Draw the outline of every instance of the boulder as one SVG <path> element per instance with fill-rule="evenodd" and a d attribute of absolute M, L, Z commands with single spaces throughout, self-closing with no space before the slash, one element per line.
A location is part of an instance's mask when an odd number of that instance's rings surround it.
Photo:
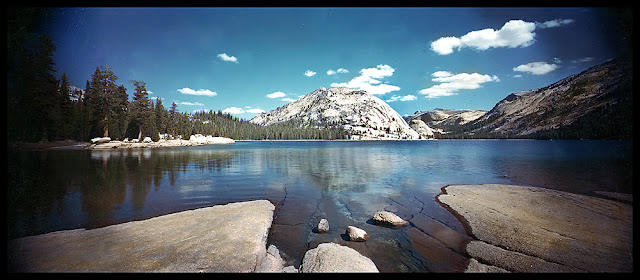
<path fill-rule="evenodd" d="M 302 264 L 299 271 L 305 273 L 314 272 L 380 272 L 372 260 L 362 255 L 354 249 L 333 243 L 322 243 L 315 248 L 307 251 L 304 256 Z"/>
<path fill-rule="evenodd" d="M 324 219 L 321 219 L 317 226 L 316 225 L 315 232 L 318 233 L 325 233 L 329 231 L 329 224 L 328 220 Z"/>
<path fill-rule="evenodd" d="M 143 143 L 153 143 L 153 140 L 149 137 L 145 137 L 142 142 Z"/>
<path fill-rule="evenodd" d="M 386 211 L 379 211 L 374 214 L 374 215 L 372 219 L 374 224 L 397 227 L 406 225 L 408 222 L 399 217 L 393 213 Z"/>
<path fill-rule="evenodd" d="M 94 144 L 96 144 L 107 143 L 111 141 L 111 138 L 109 137 L 97 137 L 92 139 L 91 138 L 91 143 Z"/>
<path fill-rule="evenodd" d="M 368 240 L 369 236 L 365 231 L 359 228 L 352 226 L 348 226 L 346 232 L 346 233 L 351 241 L 364 241 Z"/>
<path fill-rule="evenodd" d="M 285 262 L 281 257 L 279 251 L 276 246 L 272 244 L 268 248 L 265 255 L 262 260 L 258 265 L 255 270 L 255 272 L 279 272 L 283 270 Z"/>

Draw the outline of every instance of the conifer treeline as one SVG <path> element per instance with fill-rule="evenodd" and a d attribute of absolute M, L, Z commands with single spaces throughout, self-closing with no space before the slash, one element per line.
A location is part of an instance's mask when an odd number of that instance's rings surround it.
<path fill-rule="evenodd" d="M 95 137 L 110 137 L 114 139 L 141 139 L 149 135 L 154 141 L 159 140 L 159 134 L 178 135 L 187 140 L 191 134 L 200 134 L 227 137 L 238 139 L 348 139 L 348 133 L 339 128 L 332 128 L 327 125 L 319 124 L 304 127 L 295 121 L 269 126 L 257 125 L 221 112 L 199 112 L 192 114 L 178 112 L 175 101 L 167 111 L 159 97 L 154 102 L 149 99 L 145 81 L 130 81 L 135 88 L 131 102 L 125 87 L 118 83 L 118 77 L 108 66 L 97 67 L 85 86 L 85 90 L 72 89 L 67 75 L 63 74 L 59 80 L 54 76 L 55 72 L 53 57 L 56 47 L 47 34 L 30 33 L 24 24 L 18 24 L 22 17 L 29 16 L 28 11 L 14 10 L 9 12 L 8 44 L 7 109 L 7 140 L 31 142 L 61 140 L 70 139 L 84 142 Z"/>

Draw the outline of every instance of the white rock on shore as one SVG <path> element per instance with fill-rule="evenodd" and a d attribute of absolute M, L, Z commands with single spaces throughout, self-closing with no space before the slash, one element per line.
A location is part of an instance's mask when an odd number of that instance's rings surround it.
<path fill-rule="evenodd" d="M 150 137 L 145 137 L 142 142 L 137 142 L 138 139 L 134 139 L 130 141 L 106 141 L 106 139 L 100 138 L 101 140 L 96 140 L 98 144 L 94 144 L 88 147 L 91 149 L 102 149 L 125 148 L 145 148 L 168 147 L 193 146 L 212 144 L 227 144 L 236 143 L 233 139 L 222 137 L 204 136 L 200 134 L 196 134 L 191 136 L 189 140 L 175 139 L 177 140 L 168 140 L 162 139 L 157 142 L 153 142 Z M 92 141 L 99 138 L 94 138 Z"/>

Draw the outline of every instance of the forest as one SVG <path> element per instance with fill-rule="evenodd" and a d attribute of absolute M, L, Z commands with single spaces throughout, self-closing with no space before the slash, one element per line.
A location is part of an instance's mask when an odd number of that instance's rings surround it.
<path fill-rule="evenodd" d="M 179 112 L 175 101 L 167 109 L 160 98 L 150 99 L 144 81 L 129 81 L 134 87 L 130 101 L 126 87 L 119 80 L 118 76 L 107 66 L 97 66 L 90 79 L 86 82 L 84 90 L 71 86 L 67 75 L 63 74 L 60 79 L 56 78 L 54 55 L 56 48 L 49 35 L 30 32 L 20 15 L 10 13 L 7 35 L 7 57 L 8 61 L 7 84 L 7 141 L 39 142 L 61 140 L 87 141 L 95 137 L 109 137 L 113 139 L 141 139 L 149 135 L 154 141 L 159 140 L 161 134 L 187 139 L 193 134 L 212 135 L 240 140 L 349 139 L 350 135 L 342 129 L 319 123 L 304 126 L 298 122 L 294 121 L 268 126 L 261 126 L 219 111 L 197 112 L 192 114 Z"/>

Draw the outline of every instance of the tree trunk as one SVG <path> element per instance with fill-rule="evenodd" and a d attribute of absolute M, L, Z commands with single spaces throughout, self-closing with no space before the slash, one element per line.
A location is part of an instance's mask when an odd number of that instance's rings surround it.
<path fill-rule="evenodd" d="M 103 132 L 103 137 L 109 137 L 108 128 L 108 114 L 105 114 L 105 116 L 103 120 L 104 124 L 103 123 L 103 128 L 104 134 Z"/>

